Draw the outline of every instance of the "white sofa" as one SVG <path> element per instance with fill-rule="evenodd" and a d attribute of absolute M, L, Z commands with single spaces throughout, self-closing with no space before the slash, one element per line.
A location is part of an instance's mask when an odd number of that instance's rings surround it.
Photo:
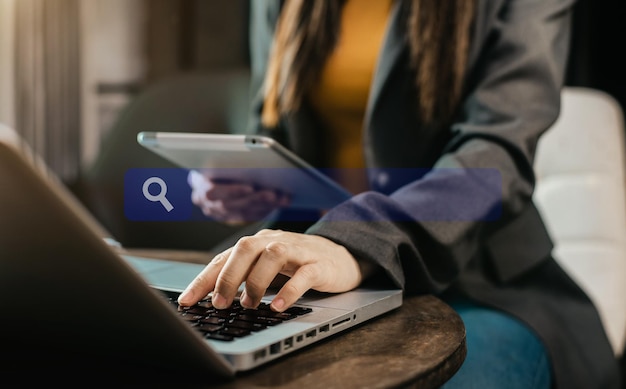
<path fill-rule="evenodd" d="M 535 163 L 537 185 L 534 197 L 555 243 L 555 257 L 570 275 L 580 284 L 597 306 L 609 339 L 617 357 L 622 356 L 626 335 L 626 218 L 624 120 L 622 108 L 612 96 L 597 90 L 580 87 L 565 87 L 562 93 L 562 111 L 556 123 L 540 140 Z"/>

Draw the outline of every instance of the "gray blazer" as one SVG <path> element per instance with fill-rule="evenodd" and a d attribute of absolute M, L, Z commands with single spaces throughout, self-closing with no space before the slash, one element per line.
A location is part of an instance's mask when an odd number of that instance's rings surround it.
<path fill-rule="evenodd" d="M 620 377 L 616 361 L 593 304 L 551 257 L 552 243 L 531 198 L 534 186 L 533 160 L 538 137 L 557 119 L 569 43 L 572 0 L 479 0 L 470 53 L 462 106 L 452 126 L 442 129 L 422 125 L 415 111 L 416 97 L 412 86 L 414 77 L 407 65 L 408 48 L 405 42 L 405 16 L 399 0 L 394 8 L 373 82 L 366 112 L 363 143 L 372 191 L 360 194 L 333 209 L 306 232 L 324 236 L 345 246 L 357 257 L 377 264 L 388 279 L 409 293 L 459 294 L 501 309 L 521 319 L 534 329 L 548 348 L 557 388 L 620 388 Z M 269 134 L 316 166 L 324 146 L 315 117 L 306 106 L 282 120 L 278 129 L 268 131 L 260 125 L 261 89 L 276 20 L 280 11 L 281 0 L 254 0 L 252 4 L 251 34 L 252 84 L 255 95 L 251 119 L 251 131 Z M 472 175 L 457 180 L 445 175 L 428 175 L 421 179 L 410 179 L 396 168 L 434 168 L 499 169 L 498 194 L 484 190 L 484 180 Z M 443 221 L 435 216 L 446 212 L 446 205 L 459 203 L 459 198 L 469 199 L 468 207 L 487 213 L 497 208 L 497 218 L 488 220 L 476 218 Z"/>

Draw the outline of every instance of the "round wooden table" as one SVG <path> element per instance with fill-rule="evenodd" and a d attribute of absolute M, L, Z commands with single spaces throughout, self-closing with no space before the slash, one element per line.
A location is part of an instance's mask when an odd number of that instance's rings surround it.
<path fill-rule="evenodd" d="M 214 387 L 222 389 L 265 388 L 328 389 L 333 388 L 392 388 L 405 387 L 426 388 L 438 388 L 456 372 L 464 361 L 466 351 L 464 326 L 458 314 L 442 301 L 434 296 L 412 296 L 405 300 L 402 307 L 384 316 L 363 324 L 344 333 L 302 350 L 248 373 L 241 374 L 234 381 Z"/>

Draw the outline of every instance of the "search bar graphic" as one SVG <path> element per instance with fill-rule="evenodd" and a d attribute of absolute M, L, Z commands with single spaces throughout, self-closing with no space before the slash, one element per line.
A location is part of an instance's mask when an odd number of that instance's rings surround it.
<path fill-rule="evenodd" d="M 127 219 L 134 221 L 182 221 L 191 220 L 193 213 L 193 204 L 191 200 L 191 189 L 187 181 L 188 170 L 176 168 L 133 168 L 126 171 L 124 178 L 124 213 Z"/>

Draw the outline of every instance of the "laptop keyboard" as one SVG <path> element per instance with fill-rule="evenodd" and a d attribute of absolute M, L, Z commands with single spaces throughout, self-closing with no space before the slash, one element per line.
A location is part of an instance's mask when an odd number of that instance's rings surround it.
<path fill-rule="evenodd" d="M 183 319 L 189 323 L 192 327 L 202 333 L 205 338 L 222 341 L 231 341 L 263 330 L 311 312 L 312 308 L 293 306 L 282 312 L 271 311 L 269 304 L 261 303 L 257 309 L 247 309 L 241 306 L 237 299 L 229 308 L 219 310 L 213 307 L 209 298 L 202 300 L 190 307 L 178 306 L 177 299 L 180 293 L 167 291 L 159 290 L 177 310 Z"/>

